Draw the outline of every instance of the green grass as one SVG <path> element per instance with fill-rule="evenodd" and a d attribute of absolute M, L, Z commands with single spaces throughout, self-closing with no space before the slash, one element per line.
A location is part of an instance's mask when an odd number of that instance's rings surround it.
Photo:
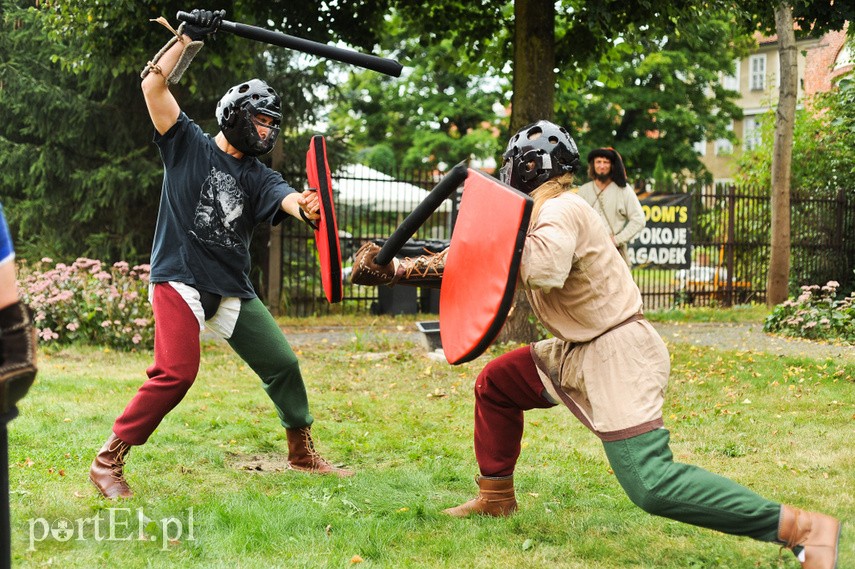
<path fill-rule="evenodd" d="M 773 545 L 725 535 L 648 515 L 631 504 L 610 472 L 600 443 L 563 408 L 527 412 L 522 456 L 515 475 L 520 512 L 510 519 L 451 519 L 440 512 L 474 496 L 476 465 L 472 449 L 472 382 L 488 357 L 455 367 L 428 359 L 420 346 L 388 336 L 355 335 L 351 343 L 297 346 L 316 419 L 313 430 L 318 448 L 328 458 L 358 470 L 351 479 L 310 476 L 276 469 L 286 451 L 285 434 L 256 378 L 223 343 L 206 343 L 198 382 L 145 445 L 131 450 L 126 473 L 137 497 L 116 504 L 102 500 L 87 479 L 89 465 L 116 417 L 141 383 L 151 355 L 119 353 L 83 347 L 42 354 L 37 382 L 20 405 L 21 416 L 9 424 L 13 562 L 15 567 L 194 567 L 215 568 L 524 567 L 605 569 L 624 568 L 798 568 L 794 557 Z M 675 458 L 732 478 L 771 499 L 835 515 L 845 520 L 840 567 L 855 567 L 855 540 L 850 533 L 855 496 L 853 365 L 684 346 L 672 346 L 673 372 L 665 412 Z M 85 527 L 66 542 L 50 537 L 30 544 L 31 524 L 37 538 L 44 534 L 39 517 L 54 530 L 62 519 Z M 275 466 L 264 472 L 241 469 L 239 465 L 259 456 Z M 114 540 L 104 538 L 111 513 L 118 524 Z M 182 538 L 164 543 L 165 528 L 175 533 L 181 521 Z M 101 519 L 101 539 L 94 539 L 94 518 Z M 152 521 L 136 522 L 141 513 Z M 192 512 L 193 535 L 187 535 Z"/>
<path fill-rule="evenodd" d="M 669 322 L 709 322 L 732 323 L 758 323 L 762 325 L 765 319 L 772 311 L 764 305 L 758 304 L 747 304 L 745 305 L 736 305 L 727 309 L 712 307 L 690 307 L 645 311 L 645 315 L 650 321 Z"/>

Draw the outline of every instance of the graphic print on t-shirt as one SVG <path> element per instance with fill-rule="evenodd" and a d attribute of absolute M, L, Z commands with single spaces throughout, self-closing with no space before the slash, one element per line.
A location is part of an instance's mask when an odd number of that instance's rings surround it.
<path fill-rule="evenodd" d="M 190 233 L 201 241 L 209 244 L 227 247 L 234 247 L 240 244 L 234 229 L 236 223 L 243 213 L 244 201 L 244 196 L 234 177 L 213 167 L 210 174 L 203 184 L 199 202 L 196 209 L 193 229 Z"/>

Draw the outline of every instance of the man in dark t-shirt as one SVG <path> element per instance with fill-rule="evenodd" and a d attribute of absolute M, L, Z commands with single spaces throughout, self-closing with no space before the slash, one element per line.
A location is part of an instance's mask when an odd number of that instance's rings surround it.
<path fill-rule="evenodd" d="M 313 421 L 298 360 L 271 315 L 257 297 L 249 278 L 250 262 L 249 247 L 253 228 L 260 223 L 279 224 L 287 215 L 308 220 L 319 219 L 319 204 L 315 191 L 296 192 L 279 175 L 256 158 L 273 149 L 281 123 L 279 96 L 263 81 L 254 79 L 232 87 L 219 102 L 216 111 L 220 132 L 212 139 L 181 110 L 168 85 L 176 83 L 207 37 L 215 32 L 224 13 L 195 10 L 199 23 L 183 25 L 143 72 L 142 90 L 156 132 L 154 138 L 164 165 L 163 185 L 152 253 L 150 294 L 155 320 L 154 364 L 146 370 L 148 378 L 115 422 L 111 434 L 91 465 L 90 479 L 106 498 L 131 497 L 133 493 L 124 476 L 124 462 L 131 446 L 144 444 L 166 415 L 180 402 L 195 379 L 200 365 L 200 330 L 207 328 L 224 338 L 259 377 L 277 412 L 287 434 L 290 468 L 303 472 L 349 476 L 353 474 L 326 461 L 316 452 L 310 432 Z"/>

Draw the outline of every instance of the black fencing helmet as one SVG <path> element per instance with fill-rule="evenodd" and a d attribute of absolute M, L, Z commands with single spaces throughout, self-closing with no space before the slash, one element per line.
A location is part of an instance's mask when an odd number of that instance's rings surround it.
<path fill-rule="evenodd" d="M 566 173 L 576 172 L 580 166 L 579 154 L 575 142 L 566 129 L 548 121 L 542 120 L 523 128 L 512 137 L 503 156 L 503 163 L 500 173 L 500 178 L 502 182 L 528 194 L 548 180 Z"/>
<path fill-rule="evenodd" d="M 275 90 L 259 79 L 253 79 L 230 88 L 218 103 L 216 110 L 216 116 L 219 127 L 230 144 L 246 155 L 258 156 L 268 153 L 273 149 L 281 127 L 281 110 L 280 99 Z M 269 128 L 268 136 L 262 140 L 256 128 L 258 114 L 271 117 L 273 121 Z"/>

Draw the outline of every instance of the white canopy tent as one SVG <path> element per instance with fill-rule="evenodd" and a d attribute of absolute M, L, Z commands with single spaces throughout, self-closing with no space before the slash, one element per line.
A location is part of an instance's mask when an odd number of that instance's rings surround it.
<path fill-rule="evenodd" d="M 375 211 L 406 213 L 415 209 L 429 193 L 429 191 L 408 183 L 397 180 L 383 173 L 360 164 L 351 164 L 345 166 L 332 176 L 332 188 L 337 193 L 336 204 L 354 207 L 362 207 Z M 436 211 L 441 212 L 451 212 L 451 201 L 446 199 Z"/>

